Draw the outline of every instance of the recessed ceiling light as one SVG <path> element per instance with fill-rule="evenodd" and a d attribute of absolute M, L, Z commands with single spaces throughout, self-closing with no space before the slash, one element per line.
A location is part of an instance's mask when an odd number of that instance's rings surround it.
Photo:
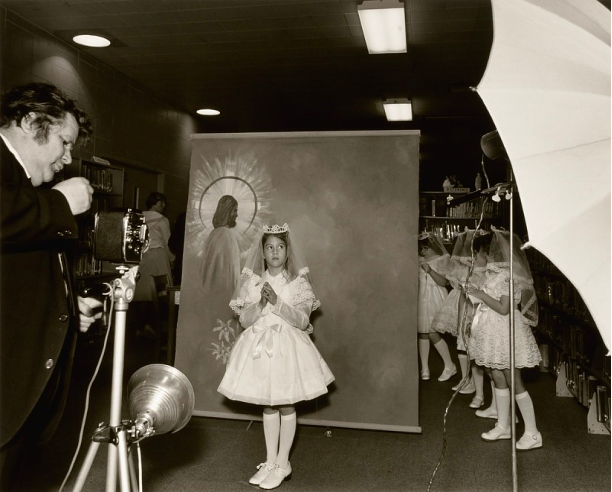
<path fill-rule="evenodd" d="M 406 98 L 401 98 L 397 99 L 384 100 L 383 103 L 384 110 L 388 121 L 412 121 L 412 108 L 411 101 Z"/>
<path fill-rule="evenodd" d="M 73 41 L 78 44 L 89 47 L 106 47 L 111 44 L 110 40 L 102 36 L 96 35 L 84 34 L 82 35 L 77 35 L 73 37 Z"/>
<path fill-rule="evenodd" d="M 220 111 L 213 109 L 199 109 L 201 110 L 197 110 L 197 113 L 201 115 L 212 116 L 219 115 L 220 113 Z"/>

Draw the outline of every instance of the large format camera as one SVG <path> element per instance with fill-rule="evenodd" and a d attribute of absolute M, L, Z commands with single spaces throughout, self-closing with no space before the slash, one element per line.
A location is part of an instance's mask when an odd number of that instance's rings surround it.
<path fill-rule="evenodd" d="M 137 264 L 141 261 L 143 252 L 148 248 L 148 229 L 146 225 L 144 215 L 139 211 L 132 208 L 125 211 L 100 211 L 95 215 L 93 250 L 94 257 L 99 260 L 117 263 Z"/>

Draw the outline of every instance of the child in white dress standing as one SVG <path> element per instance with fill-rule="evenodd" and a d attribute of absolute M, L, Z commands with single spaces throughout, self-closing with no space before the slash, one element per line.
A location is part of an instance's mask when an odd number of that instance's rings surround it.
<path fill-rule="evenodd" d="M 468 280 L 470 284 L 481 285 L 484 279 L 484 267 L 478 263 L 478 256 L 472 247 L 474 237 L 488 233 L 481 230 L 471 230 L 467 229 L 456 237 L 450 261 L 450 266 L 446 277 L 452 288 L 443 304 L 434 317 L 431 328 L 440 333 L 449 333 L 457 338 L 457 351 L 461 374 L 461 381 L 452 387 L 452 391 L 458 390 L 462 394 L 473 394 L 477 389 L 471 373 L 469 358 L 466 352 L 467 337 L 466 328 L 471 322 L 474 308 L 471 302 L 463 293 L 462 287 Z M 473 400 L 471 405 L 475 405 L 478 400 Z"/>
<path fill-rule="evenodd" d="M 469 288 L 468 294 L 482 301 L 478 308 L 474 317 L 469 345 L 470 355 L 478 365 L 490 368 L 495 386 L 495 398 L 497 405 L 497 422 L 494 428 L 481 436 L 485 442 L 511 438 L 510 421 L 510 332 L 509 317 L 510 309 L 514 309 L 515 341 L 515 399 L 525 425 L 524 435 L 516 443 L 517 450 L 530 450 L 542 447 L 542 437 L 537 428 L 533 403 L 525 387 L 521 377 L 521 368 L 536 367 L 542 358 L 531 329 L 538 322 L 537 301 L 530 269 L 518 237 L 513 237 L 513 251 L 510 251 L 509 232 L 494 230 L 489 247 L 484 285 L 481 289 Z M 510 302 L 510 257 L 513 261 L 514 301 Z"/>
<path fill-rule="evenodd" d="M 440 239 L 436 236 L 426 232 L 418 236 L 420 261 L 419 278 L 417 330 L 418 334 L 418 345 L 421 364 L 421 379 L 426 380 L 430 379 L 429 360 L 430 343 L 432 343 L 444 361 L 444 369 L 437 381 L 445 381 L 451 378 L 457 371 L 456 366 L 452 361 L 446 341 L 431 327 L 434 317 L 443 304 L 448 294 L 446 287 L 448 283 L 445 275 L 449 267 L 449 255 Z"/>
<path fill-rule="evenodd" d="M 292 471 L 289 456 L 296 429 L 296 416 L 295 403 L 313 399 L 327 392 L 327 387 L 335 378 L 310 338 L 313 329 L 309 319 L 311 312 L 320 306 L 308 277 L 309 270 L 291 239 L 288 225 L 263 227 L 263 236 L 259 236 L 249 252 L 237 288 L 230 305 L 240 316 L 240 322 L 245 329 L 234 345 L 218 391 L 230 399 L 263 406 L 263 424 L 266 447 L 266 460 L 259 465 L 257 471 L 248 482 L 267 490 L 278 487 L 285 479 L 289 479 Z"/>

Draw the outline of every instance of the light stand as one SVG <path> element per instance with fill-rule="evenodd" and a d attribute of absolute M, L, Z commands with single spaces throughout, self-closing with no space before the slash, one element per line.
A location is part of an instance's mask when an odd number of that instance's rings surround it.
<path fill-rule="evenodd" d="M 106 492 L 114 492 L 116 488 L 117 476 L 117 465 L 119 465 L 121 491 L 130 492 L 130 472 L 127 445 L 127 425 L 121 423 L 122 392 L 127 311 L 134 294 L 138 266 L 130 267 L 122 265 L 117 268 L 122 276 L 114 280 L 112 293 L 115 307 L 114 340 L 110 418 L 108 426 L 104 424 L 100 424 L 94 433 L 91 444 L 81 470 L 78 476 L 73 490 L 77 492 L 81 491 L 86 480 L 101 442 L 106 442 L 114 445 L 109 448 L 107 467 L 106 486 Z"/>
<path fill-rule="evenodd" d="M 150 436 L 176 432 L 184 427 L 190 420 L 195 404 L 195 396 L 193 388 L 187 377 L 174 367 L 162 364 L 151 364 L 140 368 L 133 374 L 128 383 L 129 420 L 121 420 L 121 416 L 126 320 L 128 305 L 133 298 L 138 267 L 119 266 L 122 276 L 113 282 L 112 296 L 116 306 L 111 401 L 111 411 L 109 424 L 101 423 L 94 433 L 91 444 L 75 484 L 74 491 L 80 492 L 84 485 L 101 443 L 114 444 L 109 448 L 107 468 L 106 492 L 114 492 L 117 484 L 117 469 L 122 492 L 141 490 L 141 474 L 137 479 L 135 467 L 128 453 L 130 445 Z"/>

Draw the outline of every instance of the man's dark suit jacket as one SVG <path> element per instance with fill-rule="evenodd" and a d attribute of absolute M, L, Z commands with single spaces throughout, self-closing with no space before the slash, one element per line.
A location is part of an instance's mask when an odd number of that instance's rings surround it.
<path fill-rule="evenodd" d="M 66 342 L 73 338 L 74 331 L 72 327 L 75 320 L 74 301 L 71 308 L 68 298 L 75 299 L 71 293 L 67 296 L 66 283 L 58 255 L 66 249 L 71 249 L 78 234 L 77 223 L 63 194 L 55 190 L 33 187 L 20 164 L 0 138 L 1 151 L 0 158 L 0 399 L 0 446 L 4 445 L 17 433 L 33 410 L 50 380 L 57 381 L 58 371 L 62 371 L 60 353 Z"/>

